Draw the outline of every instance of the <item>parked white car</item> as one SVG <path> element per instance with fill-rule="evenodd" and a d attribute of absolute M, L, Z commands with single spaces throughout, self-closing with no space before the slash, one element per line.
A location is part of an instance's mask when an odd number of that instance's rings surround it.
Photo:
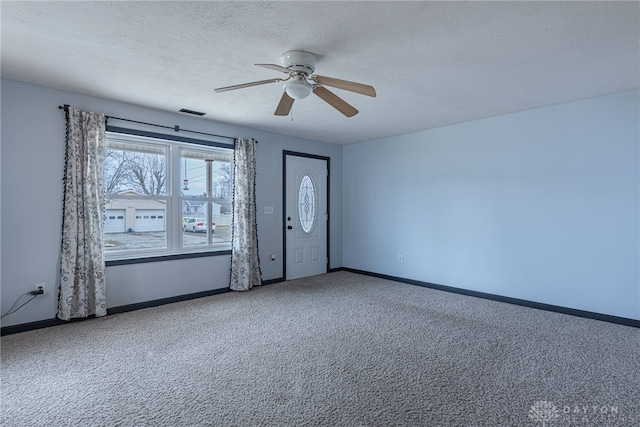
<path fill-rule="evenodd" d="M 189 231 L 194 233 L 199 232 L 206 232 L 206 218 L 185 218 L 186 222 L 183 226 L 184 231 Z M 211 231 L 214 232 L 216 227 L 215 222 L 211 222 Z"/>

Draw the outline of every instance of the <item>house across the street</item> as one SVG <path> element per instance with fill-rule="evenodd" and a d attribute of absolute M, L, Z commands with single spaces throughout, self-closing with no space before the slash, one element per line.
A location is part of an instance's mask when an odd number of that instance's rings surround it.
<path fill-rule="evenodd" d="M 164 231 L 166 227 L 166 203 L 162 200 L 142 198 L 140 199 L 115 199 L 107 201 L 105 212 L 104 233 L 137 232 Z M 137 196 L 139 193 L 132 191 L 125 191 L 118 194 Z"/>
<path fill-rule="evenodd" d="M 152 199 L 144 197 L 139 199 L 116 199 L 108 200 L 106 204 L 104 228 L 104 233 L 142 232 L 166 231 L 166 203 L 162 200 Z M 182 212 L 185 217 L 206 216 L 206 202 L 184 200 Z M 221 205 L 213 202 L 212 210 L 213 222 L 229 225 L 230 217 L 226 216 L 222 218 Z M 130 190 L 119 193 L 119 195 L 140 196 L 137 192 Z"/>

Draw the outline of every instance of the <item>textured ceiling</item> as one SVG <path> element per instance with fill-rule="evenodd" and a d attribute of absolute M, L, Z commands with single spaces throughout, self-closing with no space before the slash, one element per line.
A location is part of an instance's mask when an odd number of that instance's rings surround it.
<path fill-rule="evenodd" d="M 203 118 L 339 144 L 346 144 L 451 124 L 640 87 L 640 2 L 164 2 L 1 2 L 2 36 L 1 67 L 2 77 L 174 112 L 183 107 L 208 113 Z M 283 90 L 279 83 L 214 94 L 217 87 L 285 76 L 280 73 L 252 65 L 256 63 L 279 63 L 280 54 L 290 49 L 303 49 L 318 55 L 317 74 L 371 84 L 379 94 L 375 99 L 337 89 L 330 89 L 360 110 L 360 114 L 348 119 L 315 96 L 294 103 L 291 118 L 272 115 Z"/>

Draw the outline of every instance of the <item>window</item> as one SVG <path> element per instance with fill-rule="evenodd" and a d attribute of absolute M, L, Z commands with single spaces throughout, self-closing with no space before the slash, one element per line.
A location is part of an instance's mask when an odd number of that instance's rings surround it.
<path fill-rule="evenodd" d="M 132 259 L 175 254 L 223 251 L 230 250 L 231 232 L 231 212 L 233 150 L 228 148 L 111 132 L 107 132 L 104 174 L 106 203 L 104 234 L 106 260 Z"/>
<path fill-rule="evenodd" d="M 308 175 L 305 175 L 301 181 L 301 182 L 298 194 L 298 210 L 300 223 L 304 232 L 308 234 L 311 230 L 315 221 L 315 208 L 316 204 L 315 195 L 315 191 L 313 183 L 311 179 Z"/>

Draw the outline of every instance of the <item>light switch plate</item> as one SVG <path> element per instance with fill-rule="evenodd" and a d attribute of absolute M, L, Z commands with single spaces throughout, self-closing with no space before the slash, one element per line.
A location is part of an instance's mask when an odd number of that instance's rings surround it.
<path fill-rule="evenodd" d="M 273 206 L 265 206 L 264 209 L 264 214 L 267 215 L 273 215 L 275 211 Z"/>

